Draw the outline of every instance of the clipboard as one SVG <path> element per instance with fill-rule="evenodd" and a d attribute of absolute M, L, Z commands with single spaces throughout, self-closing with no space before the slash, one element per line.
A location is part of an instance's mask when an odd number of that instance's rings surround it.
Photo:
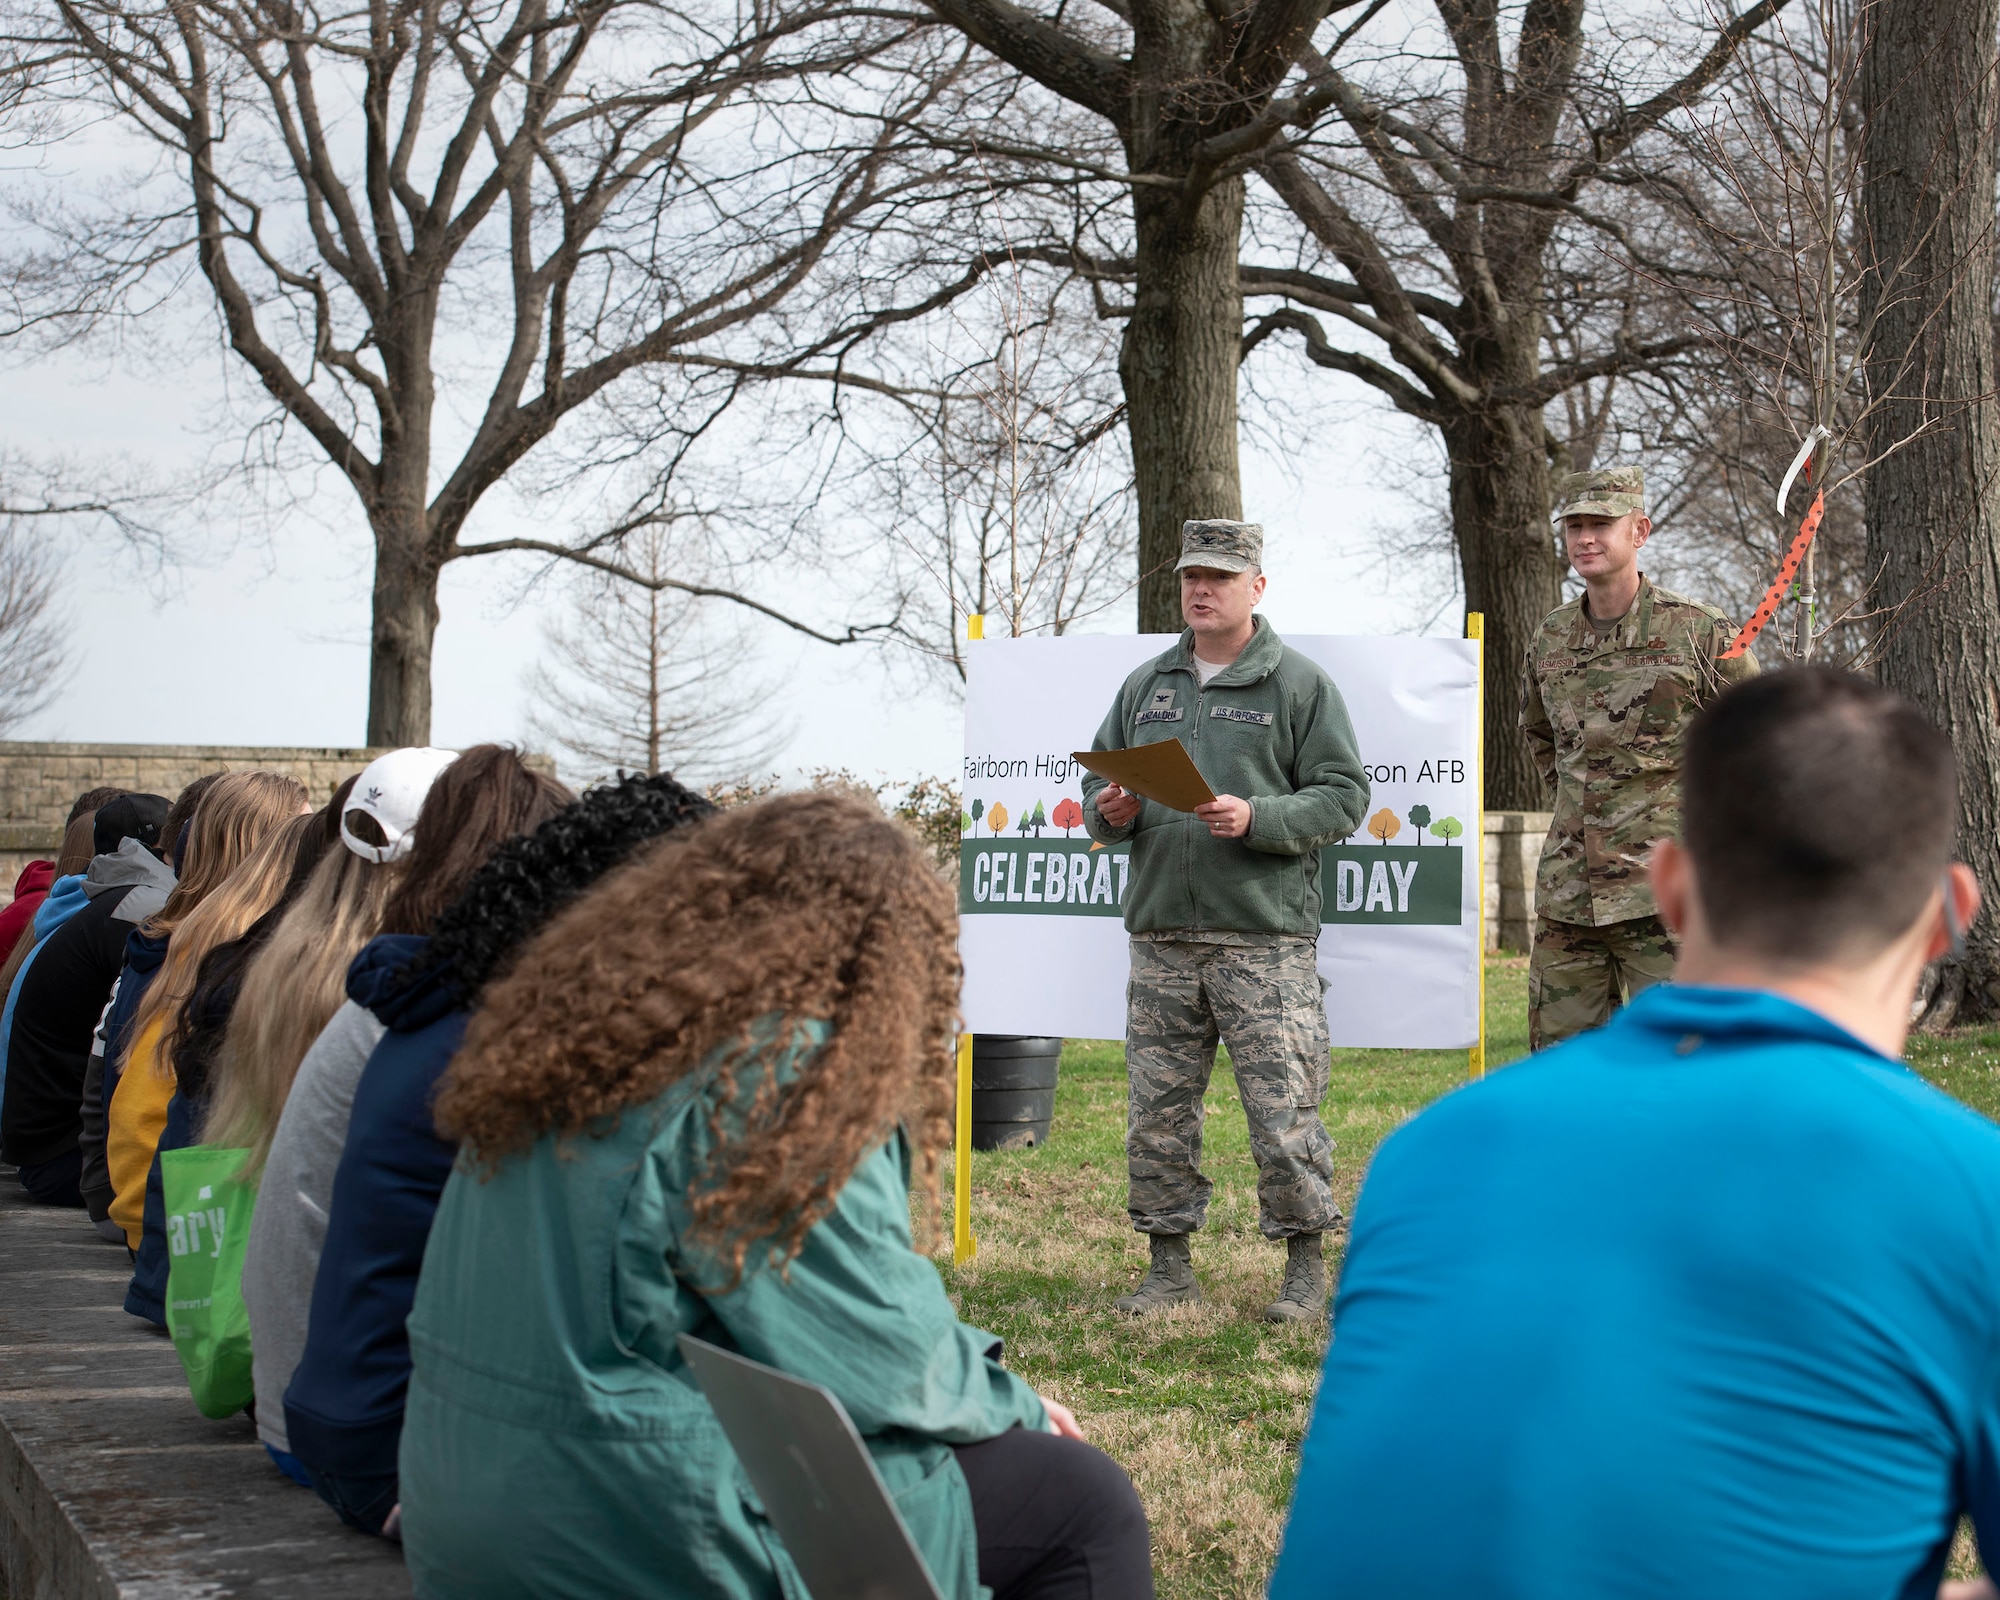
<path fill-rule="evenodd" d="M 1217 798 L 1177 736 L 1151 744 L 1118 750 L 1072 752 L 1074 758 L 1083 768 L 1120 786 L 1125 790 L 1186 814 Z"/>

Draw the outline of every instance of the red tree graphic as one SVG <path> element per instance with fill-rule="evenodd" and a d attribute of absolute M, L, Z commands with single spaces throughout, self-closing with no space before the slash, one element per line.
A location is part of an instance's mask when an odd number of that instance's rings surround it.
<path fill-rule="evenodd" d="M 1062 828 L 1067 836 L 1072 828 L 1082 825 L 1084 819 L 1080 805 L 1073 799 L 1065 798 L 1060 801 L 1051 814 L 1051 820 L 1053 824 Z"/>

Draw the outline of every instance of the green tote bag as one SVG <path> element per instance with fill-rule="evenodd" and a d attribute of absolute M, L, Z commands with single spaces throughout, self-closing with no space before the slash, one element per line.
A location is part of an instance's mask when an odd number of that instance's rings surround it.
<path fill-rule="evenodd" d="M 242 1410 L 253 1398 L 250 1327 L 241 1292 L 241 1273 L 257 1188 L 236 1178 L 248 1151 L 204 1145 L 161 1152 L 162 1187 L 170 1261 L 166 1312 L 168 1329 L 199 1410 L 210 1418 L 225 1418 Z"/>

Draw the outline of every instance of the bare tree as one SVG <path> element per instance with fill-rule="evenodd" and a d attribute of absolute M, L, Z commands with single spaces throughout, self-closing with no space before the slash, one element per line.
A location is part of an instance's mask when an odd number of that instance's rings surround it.
<path fill-rule="evenodd" d="M 633 0 L 396 0 L 339 10 L 288 0 L 0 0 L 0 77 L 28 115 L 65 115 L 76 134 L 111 130 L 132 154 L 128 171 L 100 194 L 71 184 L 17 191 L 15 249 L 7 272 L 17 338 L 44 341 L 120 324 L 190 280 L 284 423 L 345 477 L 365 512 L 375 547 L 367 739 L 381 745 L 426 739 L 439 571 L 452 560 L 518 545 L 460 537 L 480 499 L 573 413 L 650 367 L 686 372 L 680 431 L 696 437 L 747 380 L 847 354 L 870 332 L 948 300 L 978 269 L 935 270 L 919 208 L 943 157 L 903 135 L 950 94 L 957 59 L 930 46 L 926 16 L 849 0 L 757 0 L 746 8 Z M 832 625 L 819 633 L 848 640 L 868 630 Z"/>
<path fill-rule="evenodd" d="M 1007 0 L 924 0 L 937 15 L 1055 97 L 1055 104 L 1023 102 L 1029 115 L 958 139 L 987 156 L 1075 175 L 1078 185 L 1072 234 L 1043 253 L 1096 282 L 1130 282 L 1130 303 L 1100 305 L 1124 323 L 1119 361 L 1138 510 L 1138 620 L 1141 631 L 1176 631 L 1181 623 L 1172 566 L 1185 518 L 1241 516 L 1237 395 L 1243 292 L 1238 273 L 1247 169 L 1264 148 L 1323 104 L 1321 89 L 1293 83 L 1299 58 L 1328 19 L 1361 6 L 1363 0 L 1250 0 L 1233 7 L 1183 0 L 1101 0 L 1096 7 L 1027 8 Z M 1108 201 L 1096 188 L 1105 183 L 1124 193 Z"/>
<path fill-rule="evenodd" d="M 625 556 L 634 571 L 655 581 L 645 584 L 600 572 L 587 572 L 572 582 L 567 614 L 544 626 L 550 660 L 530 672 L 533 736 L 566 753 L 585 777 L 596 778 L 621 770 L 648 773 L 671 771 L 697 783 L 731 780 L 771 764 L 790 733 L 774 685 L 755 669 L 742 631 L 703 609 L 704 603 L 658 581 L 702 564 L 682 553 L 687 531 L 656 521 L 634 535 Z"/>
<path fill-rule="evenodd" d="M 12 515 L 0 519 L 0 733 L 12 729 L 47 706 L 60 688 L 68 666 L 65 620 L 58 611 L 59 567 L 51 545 Z"/>
<path fill-rule="evenodd" d="M 1360 381 L 1441 433 L 1449 465 L 1450 512 L 1467 609 L 1485 612 L 1489 655 L 1499 671 L 1514 671 L 1540 622 L 1560 600 L 1562 570 L 1549 519 L 1551 469 L 1564 452 L 1545 415 L 1551 403 L 1589 381 L 1656 370 L 1701 344 L 1683 320 L 1648 314 L 1650 299 L 1636 295 L 1630 208 L 1606 197 L 1642 192 L 1656 178 L 1645 159 L 1647 137 L 1713 85 L 1742 47 L 1788 0 L 1763 0 L 1687 42 L 1679 68 L 1648 95 L 1626 99 L 1628 63 L 1608 64 L 1582 4 L 1532 0 L 1517 15 L 1498 0 L 1435 0 L 1437 51 L 1424 39 L 1357 66 L 1308 50 L 1301 100 L 1326 110 L 1324 123 L 1262 155 L 1257 169 L 1308 235 L 1298 264 L 1246 264 L 1239 275 L 1245 294 L 1285 302 L 1253 322 L 1246 346 L 1283 331 L 1300 336 L 1312 362 Z M 1485 736 L 1489 804 L 1533 808 L 1544 798 L 1508 695 L 1489 695 Z M 1567 350 L 1550 340 L 1567 252 L 1572 276 L 1584 257 L 1598 265 L 1590 315 L 1572 319 Z M 1346 325 L 1337 338 L 1321 319 Z"/>

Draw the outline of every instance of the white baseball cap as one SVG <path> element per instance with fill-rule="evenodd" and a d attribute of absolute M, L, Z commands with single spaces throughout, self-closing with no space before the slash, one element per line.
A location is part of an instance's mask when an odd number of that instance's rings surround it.
<path fill-rule="evenodd" d="M 442 771 L 457 758 L 457 751 L 427 747 L 411 747 L 393 750 L 370 763 L 358 776 L 340 821 L 340 835 L 347 848 L 366 860 L 380 864 L 400 859 L 414 846 L 414 824 L 430 788 Z M 358 837 L 349 824 L 358 812 L 370 819 L 383 838 L 378 844 Z"/>

